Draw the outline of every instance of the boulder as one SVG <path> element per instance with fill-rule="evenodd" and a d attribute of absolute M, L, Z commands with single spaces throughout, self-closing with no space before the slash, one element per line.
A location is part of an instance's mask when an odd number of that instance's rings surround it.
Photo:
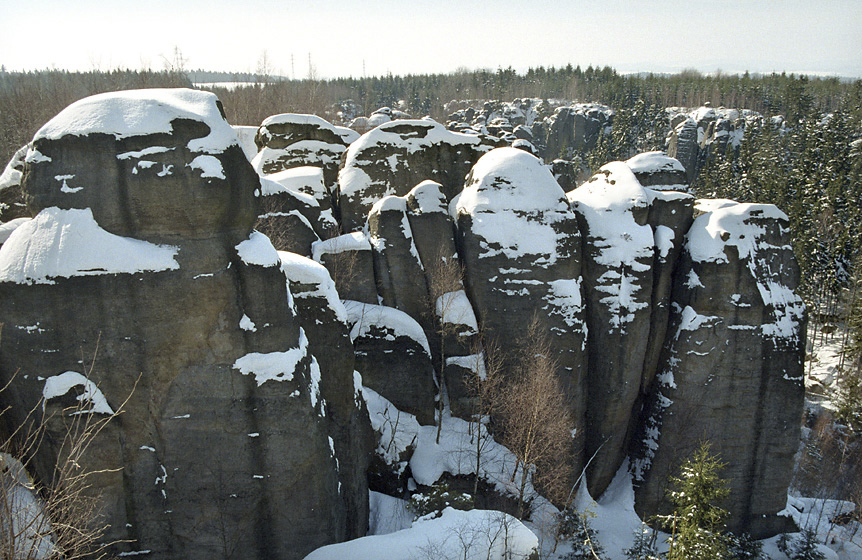
<path fill-rule="evenodd" d="M 11 406 L 6 419 L 19 424 L 42 398 L 53 417 L 34 465 L 39 479 L 50 480 L 65 430 L 64 403 L 97 387 L 104 398 L 80 400 L 93 420 L 121 410 L 98 435 L 80 464 L 99 473 L 89 480 L 101 497 L 112 554 L 147 552 L 161 558 L 192 559 L 222 557 L 241 551 L 244 557 L 298 559 L 315 548 L 347 537 L 347 514 L 320 387 L 320 370 L 290 304 L 278 256 L 267 237 L 252 231 L 261 187 L 214 95 L 200 90 L 148 90 L 101 94 L 74 103 L 39 130 L 30 146 L 22 184 L 34 219 L 16 229 L 0 250 L 0 321 L 5 325 L 0 347 L 0 375 L 4 384 L 17 372 L 0 406 Z"/>
<path fill-rule="evenodd" d="M 333 425 L 332 435 L 339 466 L 339 482 L 345 490 L 341 494 L 347 513 L 347 539 L 364 536 L 368 529 L 368 485 L 366 473 L 375 443 L 365 402 L 361 394 L 361 379 L 354 369 L 354 351 L 350 336 L 347 312 L 326 269 L 312 260 L 289 252 L 279 252 L 281 267 L 287 277 L 296 310 L 297 319 L 308 337 L 310 353 L 316 358 L 321 371 L 320 392 L 326 404 L 326 414 Z"/>
<path fill-rule="evenodd" d="M 421 425 L 434 425 L 436 387 L 429 346 L 422 327 L 407 314 L 391 307 L 346 301 L 345 305 L 351 327 L 350 336 L 354 344 L 356 360 L 355 369 L 362 375 L 362 384 L 383 396 L 400 410 L 413 414 Z"/>
<path fill-rule="evenodd" d="M 327 121 L 315 115 L 293 114 L 282 114 L 269 117 L 262 122 L 255 140 L 260 150 L 252 161 L 255 170 L 262 175 L 272 174 L 289 168 L 310 166 L 323 168 L 325 186 L 330 192 L 331 200 L 336 198 L 336 187 L 339 164 L 348 144 L 345 140 L 343 134 Z"/>
<path fill-rule="evenodd" d="M 729 511 L 728 530 L 745 531 L 760 539 L 788 530 L 789 519 L 778 515 L 785 507 L 799 436 L 804 395 L 803 366 L 806 320 L 804 304 L 794 292 L 800 275 L 791 249 L 787 217 L 774 206 L 718 201 L 698 201 L 674 285 L 669 339 L 662 370 L 655 379 L 641 425 L 632 468 L 636 483 L 636 509 L 643 519 L 670 509 L 666 494 L 668 476 L 706 440 L 711 444 L 711 452 L 727 464 L 720 475 L 729 482 L 730 496 L 722 506 Z"/>
<path fill-rule="evenodd" d="M 371 246 L 368 238 L 364 232 L 360 231 L 342 235 L 314 243 L 312 247 L 312 258 L 325 266 L 334 282 L 341 299 L 377 304 L 378 300 Z"/>
<path fill-rule="evenodd" d="M 350 146 L 338 178 L 343 228 L 349 232 L 362 227 L 373 204 L 387 195 L 403 196 L 422 180 L 432 180 L 441 184 L 448 201 L 460 191 L 465 176 L 477 159 L 491 148 L 480 136 L 456 133 L 431 120 L 397 120 L 385 123 L 368 132 Z"/>
<path fill-rule="evenodd" d="M 462 193 L 452 201 L 450 209 L 458 229 L 457 242 L 465 270 L 467 293 L 486 335 L 511 356 L 526 345 L 527 332 L 535 318 L 547 332 L 554 356 L 559 365 L 557 374 L 568 401 L 578 436 L 584 432 L 587 331 L 582 297 L 580 237 L 576 221 L 563 192 L 547 168 L 534 156 L 514 148 L 498 148 L 481 157 L 468 176 Z M 576 470 L 582 466 L 583 437 L 573 439 L 573 460 Z"/>
<path fill-rule="evenodd" d="M 260 179 L 261 189 L 261 203 L 260 212 L 254 228 L 267 235 L 277 250 L 288 251 L 310 257 L 312 244 L 319 241 L 322 228 L 319 206 L 313 198 L 302 193 L 292 191 L 265 177 Z"/>
<path fill-rule="evenodd" d="M 589 331 L 589 365 L 587 379 L 588 402 L 586 426 L 586 455 L 592 458 L 587 475 L 588 487 L 591 495 L 600 496 L 611 482 L 626 456 L 632 410 L 639 395 L 650 331 L 651 304 L 655 238 L 647 222 L 650 198 L 627 165 L 621 162 L 613 162 L 606 165 L 588 182 L 568 194 L 583 236 L 583 287 L 586 298 L 586 320 Z"/>

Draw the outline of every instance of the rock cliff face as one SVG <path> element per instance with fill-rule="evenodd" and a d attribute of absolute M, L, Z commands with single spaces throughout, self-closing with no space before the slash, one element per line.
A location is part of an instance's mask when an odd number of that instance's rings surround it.
<path fill-rule="evenodd" d="M 361 383 L 393 414 L 410 413 L 415 429 L 435 423 L 438 403 L 465 420 L 473 413 L 469 384 L 484 371 L 481 340 L 495 340 L 510 357 L 519 351 L 534 320 L 545 328 L 576 429 L 571 452 L 576 469 L 587 466 L 588 490 L 597 499 L 628 460 L 641 516 L 667 511 L 666 478 L 704 438 L 729 466 L 731 527 L 763 537 L 778 532 L 798 437 L 805 312 L 794 291 L 798 279 L 784 216 L 773 206 L 697 200 L 685 192 L 704 149 L 736 139 L 733 114 L 706 109 L 674 118 L 676 160 L 656 151 L 609 164 L 576 189 L 581 169 L 565 161 L 551 167 L 521 148 L 492 148 L 487 132 L 545 153 L 588 149 L 609 123 L 612 113 L 601 106 L 576 106 L 555 112 L 536 99 L 455 111 L 457 134 L 432 121 L 381 111 L 381 125 L 357 139 L 313 116 L 281 115 L 265 120 L 258 133 L 257 177 L 210 94 L 182 90 L 109 94 L 75 104 L 43 128 L 3 181 L 20 183 L 29 218 L 0 227 L 8 239 L 0 249 L 0 373 L 5 381 L 18 369 L 8 402 L 31 404 L 44 395 L 50 412 L 97 386 L 104 400 L 92 400 L 92 414 L 109 414 L 132 396 L 97 443 L 90 466 L 112 470 L 100 475 L 113 539 L 132 539 L 122 552 L 147 550 L 166 558 L 211 558 L 241 550 L 250 558 L 297 558 L 321 544 L 363 534 L 368 525 L 369 417 L 360 395 Z M 51 438 L 37 474 L 48 477 L 57 445 Z M 252 226 L 257 218 L 279 246 L 293 252 L 280 254 Z M 397 440 L 391 419 L 374 417 L 371 424 Z M 399 463 L 405 461 L 414 442 L 398 440 Z M 407 485 L 409 472 L 379 479 Z"/>
<path fill-rule="evenodd" d="M 728 149 L 738 149 L 748 120 L 763 118 L 753 112 L 745 110 L 728 109 L 723 107 L 713 108 L 707 105 L 686 113 L 678 113 L 671 118 L 672 129 L 668 137 L 668 154 L 681 162 L 685 170 L 688 182 L 692 183 L 707 159 L 710 153 L 723 153 Z"/>
<path fill-rule="evenodd" d="M 712 444 L 712 451 L 728 464 L 722 475 L 729 480 L 731 494 L 726 507 L 730 513 L 729 529 L 747 531 L 757 538 L 785 530 L 787 519 L 774 515 L 785 507 L 787 489 L 797 446 L 804 390 L 803 373 L 805 310 L 800 298 L 794 294 L 799 273 L 790 249 L 786 217 L 772 205 L 741 204 L 730 201 L 698 201 L 697 216 L 689 231 L 672 295 L 672 311 L 666 355 L 653 384 L 639 435 L 634 472 L 637 481 L 636 504 L 639 513 L 648 516 L 668 509 L 664 501 L 668 475 L 673 472 L 681 456 L 690 455 L 704 439 Z"/>
<path fill-rule="evenodd" d="M 578 435 L 583 433 L 586 396 L 585 385 L 587 366 L 586 335 L 581 277 L 581 249 L 577 222 L 561 189 L 549 171 L 533 156 L 515 148 L 499 148 L 482 157 L 472 169 L 462 192 L 452 203 L 451 210 L 458 229 L 458 248 L 465 268 L 467 291 L 486 336 L 509 349 L 523 346 L 531 322 L 536 318 L 547 332 L 559 366 L 558 376 L 566 394 Z M 580 468 L 583 438 L 578 438 L 574 464 Z"/>
<path fill-rule="evenodd" d="M 547 134 L 545 154 L 551 158 L 575 152 L 588 151 L 594 149 L 605 126 L 610 123 L 610 116 L 605 107 L 589 105 L 580 105 L 578 106 L 558 108 L 553 115 L 547 121 Z"/>
<path fill-rule="evenodd" d="M 353 470 L 356 452 L 335 448 L 329 434 L 336 432 L 324 397 L 338 393 L 327 386 L 290 299 L 279 257 L 267 238 L 253 231 L 261 186 L 212 94 L 188 90 L 150 90 L 97 95 L 72 105 L 39 130 L 27 153 L 22 184 L 33 220 L 18 228 L 0 250 L 0 295 L 5 332 L 0 345 L 0 370 L 4 384 L 18 370 L 6 399 L 15 404 L 10 421 L 23 421 L 22 413 L 45 397 L 47 409 L 58 413 L 49 423 L 49 437 L 37 462 L 41 479 L 51 479 L 52 456 L 58 454 L 66 400 L 96 384 L 107 406 L 92 407 L 92 415 L 123 409 L 96 441 L 84 467 L 106 471 L 95 481 L 104 496 L 109 541 L 120 540 L 115 552 L 147 551 L 162 558 L 210 558 L 228 556 L 240 550 L 248 558 L 300 558 L 315 547 L 359 533 L 364 525 L 363 482 L 351 471 L 352 486 L 340 485 L 341 469 Z M 342 419 L 346 405 L 332 405 Z"/>
<path fill-rule="evenodd" d="M 651 303 L 655 237 L 647 222 L 651 199 L 627 165 L 620 162 L 606 164 L 590 181 L 568 194 L 584 235 L 584 291 L 587 297 L 586 318 L 590 339 L 589 360 L 586 452 L 589 457 L 595 456 L 588 477 L 591 494 L 599 496 L 610 483 L 625 457 L 627 433 L 634 404 L 639 394 L 650 332 Z"/>
<path fill-rule="evenodd" d="M 326 404 L 326 413 L 332 422 L 331 435 L 339 462 L 339 481 L 343 489 L 340 493 L 346 507 L 347 538 L 357 538 L 365 535 L 368 529 L 368 498 L 366 473 L 370 460 L 370 450 L 374 447 L 372 430 L 365 403 L 360 394 L 361 380 L 355 371 L 355 358 L 347 312 L 326 269 L 310 259 L 289 252 L 279 252 L 282 268 L 288 279 L 289 289 L 294 301 L 297 318 L 309 341 L 309 351 L 316 359 L 321 370 L 320 393 Z"/>

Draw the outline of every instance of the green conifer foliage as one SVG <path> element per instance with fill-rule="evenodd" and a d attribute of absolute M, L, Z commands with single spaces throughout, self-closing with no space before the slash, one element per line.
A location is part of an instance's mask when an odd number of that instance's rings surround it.
<path fill-rule="evenodd" d="M 717 457 L 710 455 L 710 447 L 708 442 L 704 442 L 698 450 L 681 467 L 679 475 L 670 479 L 672 489 L 669 493 L 669 498 L 676 507 L 671 515 L 659 517 L 666 529 L 670 534 L 668 541 L 670 548 L 667 554 L 667 560 L 719 560 L 729 557 L 727 539 L 723 533 L 728 512 L 716 504 L 728 496 L 729 492 L 726 483 L 719 475 L 724 466 Z"/>

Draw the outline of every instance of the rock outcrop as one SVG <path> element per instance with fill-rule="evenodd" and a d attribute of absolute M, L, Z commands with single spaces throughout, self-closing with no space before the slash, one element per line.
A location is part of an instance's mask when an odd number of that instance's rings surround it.
<path fill-rule="evenodd" d="M 549 171 L 534 156 L 514 148 L 498 148 L 482 157 L 468 175 L 463 192 L 452 202 L 451 210 L 458 229 L 457 244 L 465 268 L 467 293 L 487 337 L 510 351 L 526 345 L 525 335 L 535 317 L 548 334 L 555 359 L 559 364 L 558 376 L 567 398 L 578 435 L 583 434 L 586 397 L 585 386 L 587 365 L 586 332 L 582 293 L 580 239 L 576 221 L 563 192 Z M 576 468 L 580 467 L 583 438 L 577 437 L 574 451 Z"/>
<path fill-rule="evenodd" d="M 326 269 L 310 259 L 289 252 L 279 252 L 282 269 L 287 276 L 298 320 L 309 340 L 309 351 L 316 359 L 321 370 L 320 391 L 326 405 L 326 414 L 335 426 L 332 435 L 337 456 L 341 461 L 337 472 L 344 491 L 340 493 L 347 509 L 346 525 L 349 539 L 364 536 L 368 529 L 368 487 L 366 475 L 374 445 L 368 412 L 361 394 L 361 380 L 354 370 L 355 360 L 346 310 Z"/>
<path fill-rule="evenodd" d="M 590 181 L 568 194 L 583 234 L 583 277 L 589 340 L 588 398 L 586 444 L 586 455 L 594 458 L 587 473 L 590 495 L 599 496 L 610 483 L 625 458 L 631 414 L 640 391 L 650 331 L 651 304 L 655 239 L 648 223 L 650 197 L 625 163 L 616 162 L 604 165 Z"/>
<path fill-rule="evenodd" d="M 290 190 L 279 184 L 264 177 L 260 179 L 261 206 L 255 228 L 266 235 L 277 250 L 288 251 L 310 257 L 312 245 L 320 240 L 322 232 L 321 212 L 317 202 L 308 195 Z"/>
<path fill-rule="evenodd" d="M 397 120 L 382 124 L 362 136 L 349 147 L 338 179 L 342 224 L 347 232 L 361 228 L 372 205 L 387 195 L 402 196 L 423 180 L 432 180 L 441 184 L 444 195 L 449 200 L 461 190 L 466 174 L 481 155 L 492 148 L 478 136 L 454 133 L 432 120 Z"/>
<path fill-rule="evenodd" d="M 413 414 L 420 424 L 430 425 L 434 423 L 436 387 L 430 351 L 425 334 L 420 325 L 407 314 L 391 307 L 346 301 L 346 307 L 351 328 L 350 335 L 354 345 L 356 358 L 356 369 L 362 376 L 363 384 L 386 398 L 400 410 Z M 390 422 L 398 422 L 395 417 Z"/>
<path fill-rule="evenodd" d="M 327 269 L 336 286 L 338 293 L 342 299 L 372 304 L 377 304 L 378 300 L 370 241 L 364 232 L 360 231 L 334 237 L 329 239 L 314 243 L 312 247 L 312 256 L 314 260 L 324 265 Z"/>
<path fill-rule="evenodd" d="M 368 215 L 367 229 L 371 244 L 377 292 L 383 305 L 401 310 L 409 315 L 421 325 L 426 335 L 431 335 L 434 331 L 423 266 L 413 240 L 413 235 L 407 216 L 407 203 L 404 197 L 386 196 L 373 205 Z"/>
<path fill-rule="evenodd" d="M 325 185 L 334 201 L 337 195 L 336 184 L 339 164 L 348 144 L 342 134 L 330 123 L 315 115 L 292 114 L 288 113 L 269 117 L 263 121 L 254 140 L 260 150 L 252 161 L 253 168 L 263 175 L 276 173 L 283 170 L 298 167 L 311 166 L 323 168 Z"/>
<path fill-rule="evenodd" d="M 21 181 L 25 160 L 28 150 L 28 146 L 24 146 L 15 153 L 0 176 L 0 222 L 7 222 L 18 218 L 30 216 L 27 210 L 21 187 Z"/>
<path fill-rule="evenodd" d="M 97 95 L 71 105 L 39 130 L 29 148 L 22 183 L 34 219 L 17 228 L 0 250 L 0 321 L 5 325 L 0 347 L 0 371 L 4 384 L 18 371 L 3 399 L 13 407 L 4 418 L 17 423 L 44 396 L 47 410 L 56 412 L 36 465 L 39 478 L 51 480 L 53 457 L 61 451 L 65 402 L 74 395 L 93 394 L 88 384 L 96 386 L 105 399 L 84 399 L 88 413 L 97 417 L 123 409 L 93 443 L 82 467 L 101 471 L 91 482 L 101 491 L 108 528 L 106 536 L 114 551 L 184 559 L 223 557 L 239 551 L 247 558 L 302 558 L 308 551 L 355 533 L 362 523 L 348 524 L 348 504 L 363 497 L 344 497 L 349 488 L 339 487 L 339 469 L 353 469 L 350 456 L 340 456 L 329 435 L 333 431 L 321 390 L 321 371 L 288 298 L 279 257 L 267 238 L 253 231 L 261 186 L 212 94 L 190 90 L 144 90 Z"/>
<path fill-rule="evenodd" d="M 322 239 L 330 238 L 338 233 L 338 225 L 333 210 L 331 192 L 326 186 L 323 169 L 319 167 L 305 166 L 289 168 L 264 177 L 279 184 L 291 191 L 300 193 L 313 197 L 320 209 L 320 234 Z"/>
<path fill-rule="evenodd" d="M 668 136 L 668 154 L 679 160 L 684 167 L 689 185 L 693 182 L 711 153 L 723 153 L 729 149 L 737 150 L 743 138 L 747 120 L 763 120 L 759 114 L 746 110 L 729 109 L 724 107 L 713 108 L 708 104 L 689 112 L 677 113 L 671 117 L 671 130 Z"/>
<path fill-rule="evenodd" d="M 728 528 L 733 531 L 746 530 L 758 539 L 786 530 L 787 519 L 775 515 L 785 507 L 795 451 L 798 447 L 801 411 L 804 393 L 803 374 L 805 311 L 802 301 L 794 293 L 799 273 L 789 243 L 787 218 L 772 205 L 741 204 L 730 201 L 699 201 L 695 211 L 699 214 L 690 228 L 674 286 L 671 321 L 665 359 L 653 384 L 637 442 L 639 447 L 633 467 L 636 483 L 636 509 L 645 518 L 668 509 L 665 496 L 668 475 L 705 440 L 711 443 L 711 452 L 728 464 L 721 476 L 729 481 L 731 495 L 724 506 L 730 513 Z"/>
<path fill-rule="evenodd" d="M 592 150 L 596 145 L 606 126 L 610 124 L 612 114 L 607 107 L 588 104 L 581 104 L 573 106 L 558 108 L 547 121 L 547 133 L 545 155 L 551 159 L 563 156 L 569 157 L 574 153 Z"/>
<path fill-rule="evenodd" d="M 22 216 L 0 226 L 0 384 L 13 380 L 0 406 L 13 405 L 6 422 L 21 422 L 41 397 L 52 419 L 44 452 L 35 457 L 36 475 L 49 478 L 70 403 L 96 419 L 123 410 L 98 437 L 85 467 L 95 469 L 106 512 L 114 552 L 189 559 L 229 556 L 239 550 L 247 558 L 297 558 L 323 544 L 364 534 L 368 527 L 368 476 L 376 489 L 401 490 L 413 482 L 429 486 L 446 468 L 422 455 L 414 439 L 431 435 L 439 406 L 443 426 L 461 426 L 476 413 L 471 383 L 486 374 L 482 344 L 492 340 L 502 351 L 503 376 L 511 376 L 535 332 L 545 335 L 574 424 L 570 461 L 597 499 L 630 462 L 638 513 L 646 519 L 668 511 L 666 479 L 704 439 L 728 466 L 730 529 L 764 537 L 784 530 L 782 511 L 799 435 L 805 310 L 795 291 L 798 278 L 785 217 L 774 206 L 695 200 L 686 190 L 709 151 L 735 148 L 747 117 L 723 108 L 672 113 L 671 154 L 652 152 L 608 164 L 577 189 L 585 170 L 574 154 L 591 150 L 611 123 L 613 112 L 596 104 L 554 108 L 539 99 L 484 103 L 479 109 L 451 103 L 449 128 L 386 108 L 363 124 L 376 126 L 361 137 L 308 115 L 276 115 L 259 127 L 253 167 L 211 94 L 184 90 L 104 94 L 75 104 L 46 125 L 0 176 L 0 217 Z M 545 165 L 532 153 L 573 158 Z M 251 228 L 256 219 L 272 240 Z M 451 467 L 454 478 L 471 472 Z"/>

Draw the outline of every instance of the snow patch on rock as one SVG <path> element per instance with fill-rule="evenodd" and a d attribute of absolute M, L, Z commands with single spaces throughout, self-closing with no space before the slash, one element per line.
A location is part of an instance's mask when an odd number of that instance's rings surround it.
<path fill-rule="evenodd" d="M 55 278 L 125 273 L 154 272 L 178 269 L 179 265 L 175 259 L 180 248 L 173 246 L 159 245 L 136 239 L 117 236 L 99 227 L 94 218 L 91 209 L 64 209 L 50 207 L 42 210 L 34 219 L 19 224 L 0 249 L 0 281 L 13 282 L 23 284 L 53 284 Z"/>

